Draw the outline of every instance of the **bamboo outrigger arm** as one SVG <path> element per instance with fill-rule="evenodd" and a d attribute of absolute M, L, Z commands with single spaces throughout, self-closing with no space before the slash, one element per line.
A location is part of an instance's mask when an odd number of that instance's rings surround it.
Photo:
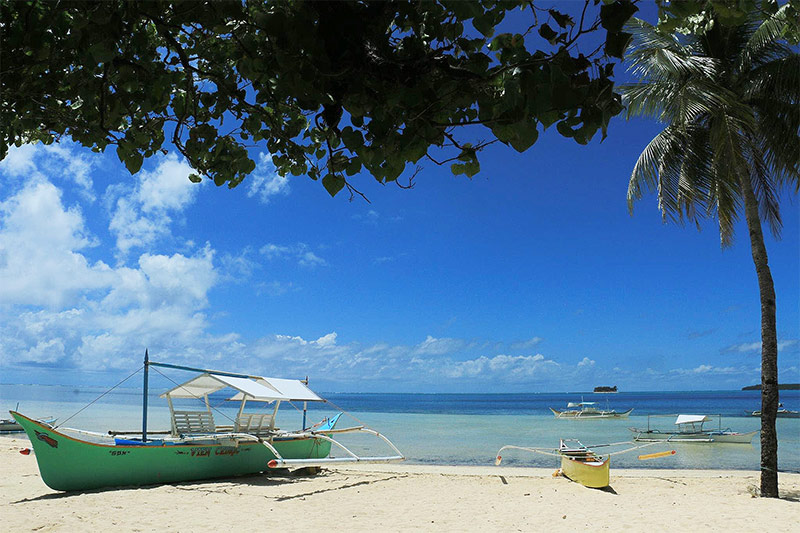
<path fill-rule="evenodd" d="M 305 467 L 312 466 L 322 466 L 334 463 L 380 463 L 399 462 L 406 459 L 395 445 L 387 438 L 379 432 L 363 427 L 354 427 L 337 430 L 327 430 L 323 432 L 309 432 L 316 438 L 328 441 L 342 449 L 350 457 L 312 459 L 284 459 L 272 445 L 266 440 L 261 442 L 274 453 L 276 458 L 268 462 L 268 468 L 299 466 Z M 331 433 L 334 432 L 338 433 L 353 432 L 366 432 L 383 440 L 397 455 L 389 456 L 372 456 L 362 457 L 357 455 L 342 444 L 323 433 Z"/>

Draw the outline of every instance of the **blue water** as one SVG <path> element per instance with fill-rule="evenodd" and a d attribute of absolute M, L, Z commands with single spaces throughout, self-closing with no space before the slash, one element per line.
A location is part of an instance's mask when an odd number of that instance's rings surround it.
<path fill-rule="evenodd" d="M 722 415 L 722 427 L 744 432 L 760 429 L 760 419 L 744 414 L 760 408 L 760 393 L 756 391 L 693 391 L 689 392 L 622 392 L 615 394 L 571 393 L 515 394 L 364 394 L 338 393 L 322 394 L 329 402 L 325 404 L 309 404 L 308 421 L 314 422 L 341 409 L 348 413 L 338 427 L 363 424 L 388 436 L 413 464 L 491 465 L 499 447 L 509 444 L 531 447 L 556 447 L 560 438 L 578 438 L 587 445 L 631 440 L 629 428 L 647 426 L 647 415 L 688 414 Z M 141 427 L 141 391 L 137 388 L 117 388 L 98 399 L 105 391 L 101 388 L 30 385 L 0 385 L 0 409 L 13 409 L 19 401 L 19 411 L 34 416 L 56 416 L 64 426 L 99 431 L 111 429 L 129 430 Z M 760 442 L 756 435 L 750 445 L 722 444 L 661 444 L 612 458 L 615 467 L 636 468 L 690 468 L 759 470 Z M 548 407 L 565 408 L 567 401 L 590 401 L 619 410 L 635 408 L 629 419 L 581 420 L 555 419 Z M 800 419 L 778 419 L 779 467 L 782 471 L 800 472 Z M 168 429 L 168 411 L 165 401 L 158 397 L 163 387 L 149 394 L 148 428 Z M 542 455 L 507 452 L 502 463 L 511 466 L 557 467 L 557 459 Z M 389 452 L 374 440 L 343 436 L 344 443 L 359 453 L 382 455 Z M 228 423 L 235 415 L 235 406 L 224 401 L 227 395 L 212 395 L 210 399 L 218 424 Z M 277 423 L 284 429 L 298 428 L 302 422 L 302 405 L 281 407 Z M 800 391 L 781 391 L 781 401 L 787 409 L 800 410 Z M 676 448 L 677 455 L 651 461 L 638 461 L 637 454 Z M 650 420 L 660 427 L 671 427 L 674 419 L 663 417 Z M 248 403 L 248 410 L 257 408 L 256 404 Z"/>

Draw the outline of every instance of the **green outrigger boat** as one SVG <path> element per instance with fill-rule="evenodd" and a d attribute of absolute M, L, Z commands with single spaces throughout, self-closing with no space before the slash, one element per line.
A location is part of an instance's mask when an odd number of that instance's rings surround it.
<path fill-rule="evenodd" d="M 301 381 L 251 376 L 150 362 L 146 356 L 142 433 L 110 432 L 106 434 L 56 428 L 13 411 L 11 415 L 22 427 L 31 441 L 43 481 L 52 489 L 62 491 L 79 491 L 118 486 L 136 486 L 231 477 L 262 472 L 276 468 L 311 467 L 346 462 L 400 462 L 405 458 L 384 435 L 362 426 L 339 429 L 335 427 L 341 413 L 314 426 L 296 431 L 283 431 L 274 426 L 279 404 L 284 401 L 324 401 Z M 150 365 L 202 372 L 197 376 L 161 395 L 168 400 L 171 417 L 171 430 L 155 439 L 149 439 L 146 426 L 147 369 Z M 367 433 L 382 439 L 395 454 L 381 457 L 360 457 L 333 438 L 336 433 Z M 230 399 L 241 403 L 233 426 L 216 426 L 207 395 L 223 389 L 232 389 L 236 394 Z M 206 410 L 192 411 L 174 409 L 174 399 L 203 398 Z M 244 412 L 247 401 L 269 402 L 276 404 L 270 413 Z M 332 446 L 343 453 L 339 457 L 330 457 Z"/>

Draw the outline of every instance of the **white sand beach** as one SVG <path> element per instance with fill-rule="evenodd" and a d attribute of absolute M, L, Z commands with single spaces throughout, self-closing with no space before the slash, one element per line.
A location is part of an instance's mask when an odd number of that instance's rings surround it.
<path fill-rule="evenodd" d="M 610 490 L 587 489 L 562 477 L 553 477 L 554 469 L 409 465 L 360 465 L 324 470 L 316 476 L 253 476 L 224 480 L 63 494 L 49 489 L 40 478 L 34 455 L 20 455 L 19 450 L 30 446 L 26 438 L 0 438 L 0 455 L 4 474 L 0 480 L 0 505 L 3 531 L 201 531 L 307 531 L 317 529 L 329 531 L 579 531 L 596 530 L 619 531 L 795 531 L 800 517 L 800 474 L 780 474 L 781 499 L 754 498 L 759 473 L 748 471 L 681 470 L 625 470 L 612 468 Z"/>

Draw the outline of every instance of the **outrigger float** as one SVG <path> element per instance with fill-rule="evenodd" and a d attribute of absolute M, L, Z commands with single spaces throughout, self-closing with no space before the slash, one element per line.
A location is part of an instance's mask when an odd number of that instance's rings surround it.
<path fill-rule="evenodd" d="M 554 475 L 562 475 L 568 479 L 590 488 L 604 488 L 610 485 L 610 456 L 626 453 L 649 445 L 649 444 L 634 446 L 624 450 L 605 454 L 597 453 L 594 449 L 602 447 L 612 447 L 635 444 L 631 442 L 621 442 L 589 446 L 585 446 L 578 439 L 561 439 L 557 449 L 523 447 L 512 445 L 503 446 L 497 453 L 495 464 L 499 466 L 502 460 L 501 453 L 505 450 L 519 450 L 557 457 L 561 459 L 560 468 Z M 638 460 L 643 460 L 663 457 L 676 454 L 675 450 L 639 455 Z"/>
<path fill-rule="evenodd" d="M 295 431 L 285 431 L 275 427 L 276 416 L 281 402 L 325 402 L 300 380 L 277 379 L 152 362 L 146 353 L 144 367 L 143 420 L 141 432 L 110 432 L 106 434 L 73 429 L 59 429 L 11 410 L 11 414 L 27 434 L 32 444 L 43 481 L 52 489 L 62 491 L 79 491 L 118 486 L 136 486 L 231 477 L 258 473 L 277 468 L 317 467 L 339 463 L 382 463 L 402 461 L 404 456 L 387 437 L 362 425 L 340 429 L 335 427 L 342 413 L 309 428 L 305 428 L 305 409 L 302 429 Z M 197 376 L 161 395 L 169 403 L 171 426 L 170 431 L 147 432 L 147 395 L 149 366 L 200 372 Z M 336 440 L 333 436 L 345 433 L 364 433 L 381 439 L 391 451 L 391 455 L 361 457 Z M 230 388 L 235 392 L 231 400 L 240 402 L 238 413 L 231 426 L 216 425 L 207 395 Z M 206 410 L 180 410 L 175 408 L 174 399 L 204 399 Z M 244 412 L 247 401 L 274 403 L 274 408 L 268 413 Z M 331 447 L 343 453 L 338 457 L 330 457 Z"/>

